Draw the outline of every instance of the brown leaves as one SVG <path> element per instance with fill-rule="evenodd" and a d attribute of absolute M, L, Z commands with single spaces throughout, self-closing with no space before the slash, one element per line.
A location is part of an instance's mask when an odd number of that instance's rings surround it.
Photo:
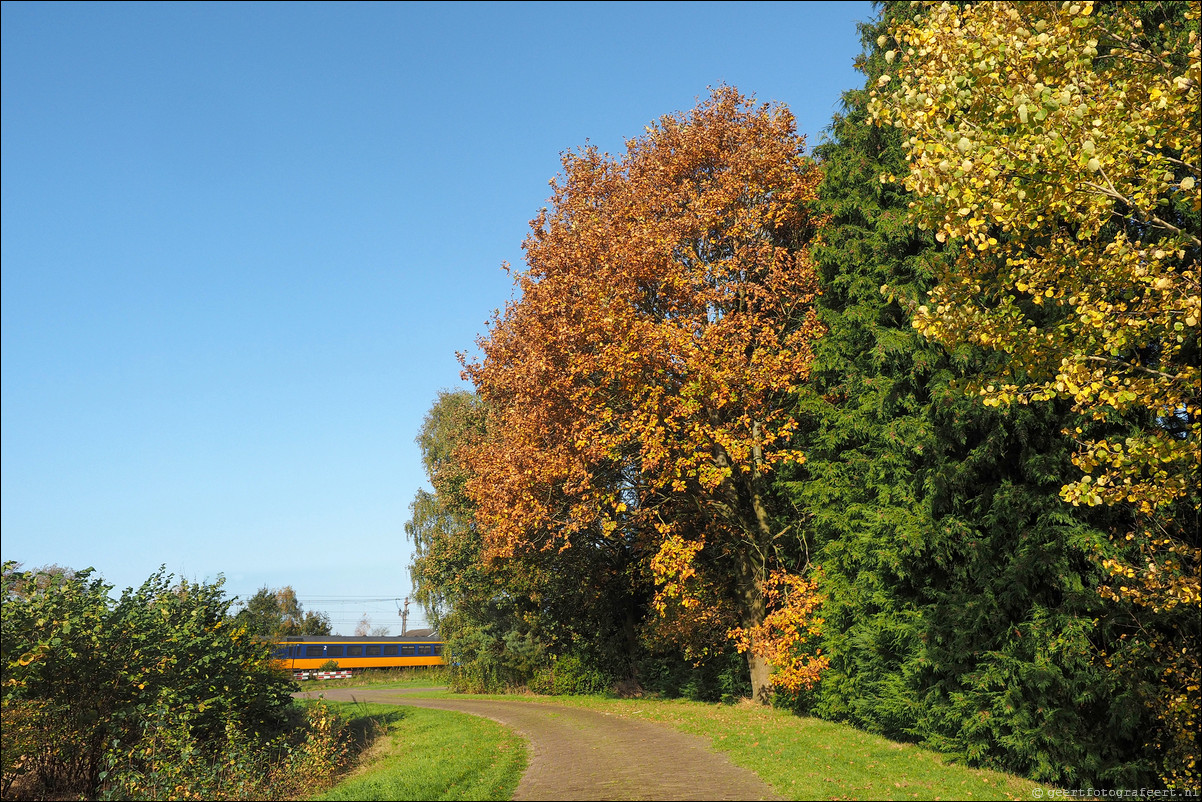
<path fill-rule="evenodd" d="M 818 285 L 804 245 L 820 222 L 806 210 L 820 177 L 785 109 L 754 105 L 731 88 L 719 88 L 693 112 L 664 117 L 615 159 L 590 148 L 565 155 L 549 206 L 534 221 L 525 245 L 527 269 L 515 277 L 521 299 L 507 307 L 480 343 L 483 360 L 464 369 L 493 413 L 489 438 L 466 455 L 475 477 L 469 484 L 490 553 L 497 556 L 619 538 L 650 559 L 671 536 L 711 537 L 711 548 L 737 548 L 757 524 L 753 511 L 735 501 L 738 483 L 760 482 L 779 462 L 801 458 L 787 447 L 793 423 L 781 407 L 783 396 L 808 376 L 813 341 L 822 331 L 812 305 Z"/>

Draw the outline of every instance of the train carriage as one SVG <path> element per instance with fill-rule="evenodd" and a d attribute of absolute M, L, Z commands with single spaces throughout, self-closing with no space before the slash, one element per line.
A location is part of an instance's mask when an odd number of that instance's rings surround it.
<path fill-rule="evenodd" d="M 429 637 L 398 636 L 394 637 L 366 636 L 299 636 L 289 637 L 274 644 L 273 657 L 284 668 L 294 671 L 312 671 L 320 668 L 332 660 L 336 661 L 339 669 L 361 670 L 368 668 L 384 668 L 444 665 L 444 643 L 440 639 Z"/>

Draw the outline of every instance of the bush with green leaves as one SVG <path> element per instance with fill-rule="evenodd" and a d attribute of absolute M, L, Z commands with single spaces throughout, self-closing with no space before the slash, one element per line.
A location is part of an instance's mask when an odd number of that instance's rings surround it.
<path fill-rule="evenodd" d="M 673 653 L 647 653 L 638 664 L 639 685 L 643 691 L 669 698 L 679 698 L 695 701 L 732 703 L 752 696 L 750 677 L 745 658 L 732 647 L 712 655 L 698 663 Z"/>
<path fill-rule="evenodd" d="M 111 586 L 87 570 L 76 572 L 57 570 L 20 571 L 16 563 L 5 563 L 2 578 L 2 636 L 4 779 L 6 789 L 18 776 L 33 774 L 44 792 L 96 792 L 111 768 L 104 756 L 120 752 L 132 756 L 145 736 L 147 721 L 158 720 L 183 727 L 189 742 L 208 755 L 222 754 L 231 730 L 265 742 L 287 729 L 295 684 L 271 664 L 270 645 L 255 638 L 231 618 L 221 579 L 212 584 L 178 581 L 161 569 L 137 589 L 129 588 L 114 599 Z"/>
<path fill-rule="evenodd" d="M 511 691 L 528 686 L 533 678 L 549 659 L 546 646 L 536 630 L 507 616 L 498 616 L 491 622 L 482 624 L 463 617 L 452 617 L 451 635 L 447 638 L 447 647 L 453 658 L 449 679 L 450 688 L 455 692 L 468 693 L 495 693 Z"/>
<path fill-rule="evenodd" d="M 573 652 L 569 652 L 550 661 L 549 665 L 537 672 L 529 687 L 533 692 L 555 695 L 579 695 L 598 694 L 607 692 L 613 684 L 612 679 L 584 656 Z"/>
<path fill-rule="evenodd" d="M 170 799 L 214 800 L 302 799 L 328 786 L 336 773 L 347 766 L 352 741 L 348 723 L 323 702 L 315 702 L 300 710 L 297 728 L 266 741 L 245 732 L 230 721 L 218 752 L 197 740 L 186 715 L 160 710 L 142 722 L 143 737 L 131 747 L 114 747 L 105 757 L 107 770 L 100 800 L 147 800 Z"/>

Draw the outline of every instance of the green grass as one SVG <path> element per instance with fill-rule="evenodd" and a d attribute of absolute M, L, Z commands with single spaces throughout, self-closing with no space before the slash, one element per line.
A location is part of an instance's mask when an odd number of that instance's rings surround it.
<path fill-rule="evenodd" d="M 385 728 L 361 755 L 356 769 L 327 792 L 311 798 L 319 800 L 509 800 L 526 768 L 526 751 L 523 739 L 491 720 L 454 712 L 388 705 L 326 702 L 361 727 L 368 721 Z"/>
<path fill-rule="evenodd" d="M 894 800 L 927 799 L 1031 799 L 1045 786 L 1004 773 L 965 767 L 940 754 L 912 745 L 898 743 L 854 728 L 752 704 L 724 705 L 660 699 L 618 699 L 599 697 L 545 697 L 516 695 L 471 697 L 445 694 L 449 698 L 491 698 L 580 707 L 635 719 L 661 722 L 680 731 L 707 738 L 715 750 L 726 754 L 732 762 L 754 772 L 785 799 L 871 799 Z M 525 754 L 521 740 L 494 722 L 449 712 L 406 708 L 404 717 L 390 726 L 390 732 L 404 733 L 405 746 L 393 748 L 382 763 L 372 749 L 358 776 L 336 787 L 326 799 L 508 799 L 525 769 Z M 475 777 L 491 777 L 499 771 L 505 780 L 484 780 L 466 795 L 437 795 L 438 789 L 448 787 L 456 794 Z M 478 722 L 481 728 L 469 734 L 462 728 Z M 397 710 L 387 705 L 371 705 L 371 709 Z M 423 727 L 423 734 L 408 733 L 410 727 Z M 442 745 L 428 749 L 426 740 Z"/>

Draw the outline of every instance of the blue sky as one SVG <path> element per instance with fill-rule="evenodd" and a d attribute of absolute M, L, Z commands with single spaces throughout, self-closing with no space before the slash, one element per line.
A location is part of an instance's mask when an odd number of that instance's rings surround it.
<path fill-rule="evenodd" d="M 660 115 L 691 108 L 718 83 L 790 107 L 813 145 L 838 108 L 840 92 L 863 83 L 851 65 L 860 48 L 855 23 L 873 17 L 870 2 L 710 3 L 90 4 L 4 2 L 2 14 L 2 174 L 0 180 L 2 303 L 2 559 L 95 569 L 118 589 L 139 584 L 162 564 L 179 577 L 211 581 L 224 574 L 228 593 L 246 598 L 261 586 L 293 585 L 307 609 L 326 609 L 346 634 L 363 613 L 398 632 L 395 603 L 366 601 L 406 596 L 411 548 L 402 531 L 414 491 L 425 482 L 414 438 L 438 390 L 463 388 L 455 351 L 471 351 L 490 317 L 513 293 L 501 263 L 518 265 L 530 220 L 545 202 L 562 153 L 589 142 L 614 153 Z"/>

